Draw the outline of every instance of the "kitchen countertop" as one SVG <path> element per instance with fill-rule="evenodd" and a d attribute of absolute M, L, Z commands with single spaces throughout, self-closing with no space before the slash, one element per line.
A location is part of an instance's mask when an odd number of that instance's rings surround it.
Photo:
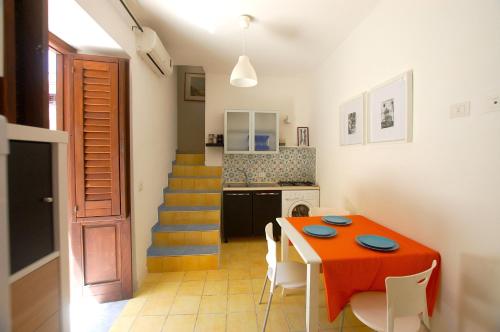
<path fill-rule="evenodd" d="M 224 184 L 223 191 L 250 191 L 277 190 L 281 191 L 286 190 L 286 191 L 293 190 L 318 190 L 320 189 L 318 185 L 308 186 L 280 186 L 275 183 L 269 183 L 269 186 L 266 186 L 266 184 L 262 184 L 258 186 L 233 186 L 229 187 Z"/>

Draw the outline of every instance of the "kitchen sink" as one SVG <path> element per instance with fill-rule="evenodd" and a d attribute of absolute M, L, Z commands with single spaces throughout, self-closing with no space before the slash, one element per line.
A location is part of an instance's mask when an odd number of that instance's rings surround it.
<path fill-rule="evenodd" d="M 247 187 L 247 184 L 242 182 L 243 183 L 226 183 L 225 182 L 224 187 L 234 188 L 232 187 Z"/>
<path fill-rule="evenodd" d="M 226 183 L 225 182 L 224 187 L 232 188 L 247 187 L 271 187 L 279 187 L 279 184 L 275 183 L 246 183 L 242 182 L 240 183 Z"/>
<path fill-rule="evenodd" d="M 248 187 L 279 187 L 279 184 L 275 183 L 250 183 L 249 182 Z"/>

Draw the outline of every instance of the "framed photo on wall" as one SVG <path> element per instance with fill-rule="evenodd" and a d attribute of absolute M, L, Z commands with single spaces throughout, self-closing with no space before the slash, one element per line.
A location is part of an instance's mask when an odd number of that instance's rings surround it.
<path fill-rule="evenodd" d="M 309 128 L 307 127 L 297 127 L 297 146 L 309 146 Z"/>
<path fill-rule="evenodd" d="M 412 71 L 408 71 L 372 89 L 369 93 L 368 100 L 369 142 L 400 141 L 405 141 L 410 142 L 412 138 L 412 114 L 413 110 L 412 75 Z"/>
<path fill-rule="evenodd" d="M 364 119 L 365 115 L 365 92 L 351 99 L 340 106 L 340 144 L 342 145 L 363 144 L 365 139 L 365 123 Z"/>
<path fill-rule="evenodd" d="M 205 74 L 201 73 L 191 73 L 185 72 L 185 92 L 184 101 L 205 101 Z"/>

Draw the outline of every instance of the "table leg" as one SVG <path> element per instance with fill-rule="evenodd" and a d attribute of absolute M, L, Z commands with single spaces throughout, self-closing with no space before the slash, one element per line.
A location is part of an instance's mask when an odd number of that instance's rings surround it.
<path fill-rule="evenodd" d="M 289 239 L 286 233 L 282 227 L 281 234 L 281 261 L 284 262 L 288 260 L 288 259 Z"/>
<path fill-rule="evenodd" d="M 306 302 L 306 328 L 307 332 L 318 331 L 319 325 L 318 318 L 319 300 L 318 302 L 319 284 L 319 264 L 315 263 L 307 264 L 307 279 Z"/>

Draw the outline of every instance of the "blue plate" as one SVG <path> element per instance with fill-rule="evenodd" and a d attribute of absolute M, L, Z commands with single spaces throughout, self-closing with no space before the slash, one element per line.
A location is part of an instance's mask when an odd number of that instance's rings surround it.
<path fill-rule="evenodd" d="M 329 224 L 338 225 L 347 225 L 352 224 L 352 220 L 348 218 L 340 216 L 323 216 L 322 219 L 325 222 Z"/>
<path fill-rule="evenodd" d="M 377 248 L 369 246 L 365 244 L 364 244 L 357 239 L 356 238 L 356 242 L 363 247 L 364 247 L 371 250 L 383 252 L 391 252 L 396 250 L 399 249 L 399 244 L 396 243 L 396 245 L 394 247 L 386 249 Z"/>
<path fill-rule="evenodd" d="M 396 242 L 388 238 L 380 236 L 374 235 L 360 235 L 356 237 L 356 240 L 360 243 L 372 248 L 377 249 L 390 249 L 394 248 L 397 244 Z"/>
<path fill-rule="evenodd" d="M 326 238 L 335 236 L 338 232 L 336 230 L 330 227 L 317 225 L 312 225 L 308 226 L 303 227 L 304 234 L 305 233 L 312 236 L 321 237 L 326 237 Z"/>

